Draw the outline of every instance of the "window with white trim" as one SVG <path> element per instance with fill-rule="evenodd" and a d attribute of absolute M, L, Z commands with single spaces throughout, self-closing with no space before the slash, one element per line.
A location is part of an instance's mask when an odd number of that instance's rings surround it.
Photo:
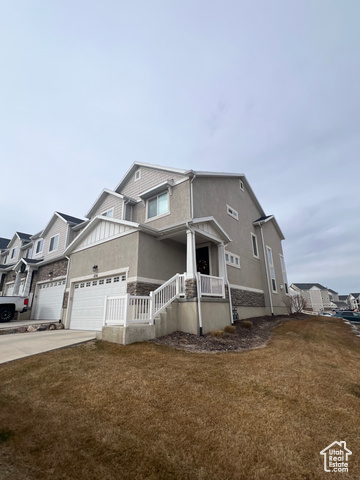
<path fill-rule="evenodd" d="M 56 235 L 50 238 L 49 251 L 50 252 L 54 251 L 58 249 L 59 238 L 59 234 Z"/>
<path fill-rule="evenodd" d="M 15 259 L 17 254 L 17 248 L 19 247 L 14 247 L 11 252 L 11 259 Z"/>
<path fill-rule="evenodd" d="M 275 273 L 274 265 L 273 261 L 272 250 L 269 246 L 266 247 L 268 260 L 269 268 L 269 273 L 270 275 L 272 288 L 273 292 L 277 292 L 276 280 Z"/>
<path fill-rule="evenodd" d="M 234 218 L 238 220 L 238 212 L 230 206 L 228 204 L 227 207 L 227 213 Z"/>
<path fill-rule="evenodd" d="M 167 190 L 166 192 L 162 193 L 151 198 L 147 201 L 147 217 L 148 219 L 152 218 L 169 213 L 169 198 Z"/>
<path fill-rule="evenodd" d="M 36 244 L 36 246 L 35 253 L 37 254 L 41 253 L 43 249 L 43 245 L 44 241 L 43 239 L 39 239 Z"/>
<path fill-rule="evenodd" d="M 137 169 L 139 170 L 136 170 L 134 177 L 134 181 L 138 181 L 141 177 L 141 169 Z"/>
<path fill-rule="evenodd" d="M 237 268 L 241 268 L 240 263 L 240 257 L 237 255 L 227 251 L 225 251 L 225 260 L 226 264 Z"/>
<path fill-rule="evenodd" d="M 113 218 L 114 214 L 114 208 L 112 208 L 102 213 L 101 215 L 106 217 Z"/>
<path fill-rule="evenodd" d="M 251 232 L 251 237 L 252 247 L 253 255 L 255 258 L 259 258 L 259 253 L 257 240 L 257 236 Z"/>
<path fill-rule="evenodd" d="M 280 254 L 280 260 L 282 272 L 284 285 L 285 293 L 288 294 L 288 285 L 286 269 L 285 264 L 284 258 L 282 254 Z"/>
<path fill-rule="evenodd" d="M 244 191 L 244 185 L 242 180 L 239 180 L 239 184 L 240 190 Z"/>

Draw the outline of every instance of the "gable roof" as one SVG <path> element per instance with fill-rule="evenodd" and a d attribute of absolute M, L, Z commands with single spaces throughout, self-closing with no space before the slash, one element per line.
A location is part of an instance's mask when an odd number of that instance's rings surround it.
<path fill-rule="evenodd" d="M 322 285 L 318 283 L 292 283 L 292 285 L 296 286 L 298 289 L 303 290 L 309 290 L 314 287 L 316 287 L 322 290 L 327 290 L 327 288 Z"/>
<path fill-rule="evenodd" d="M 351 295 L 356 298 L 360 296 L 360 293 L 352 293 L 349 295 Z"/>
<path fill-rule="evenodd" d="M 10 239 L 5 239 L 7 238 L 0 237 L 0 250 L 6 249 L 9 243 L 10 243 Z"/>
<path fill-rule="evenodd" d="M 263 216 L 258 219 L 255 221 L 253 223 L 254 226 L 260 226 L 264 223 L 267 223 L 268 221 L 272 221 L 281 239 L 284 240 L 285 238 L 276 220 L 274 215 L 270 215 L 266 216 Z"/>
<path fill-rule="evenodd" d="M 331 289 L 329 289 L 327 290 L 333 294 L 337 294 L 339 293 Z"/>
<path fill-rule="evenodd" d="M 89 211 L 85 216 L 86 218 L 90 218 L 93 214 L 99 207 L 104 199 L 107 195 L 112 195 L 117 198 L 127 200 L 136 203 L 136 201 L 119 193 L 110 190 L 105 188 L 102 191 Z"/>
<path fill-rule="evenodd" d="M 21 240 L 25 241 L 29 240 L 30 242 L 31 235 L 29 234 L 24 233 L 20 232 L 16 232 L 16 233 Z"/>
<path fill-rule="evenodd" d="M 339 295 L 339 300 L 342 301 L 346 301 L 348 297 L 348 295 Z"/>
<path fill-rule="evenodd" d="M 41 234 L 42 237 L 46 235 L 46 234 L 54 223 L 59 218 L 63 221 L 65 221 L 68 225 L 73 226 L 78 224 L 84 222 L 84 220 L 55 211 L 50 220 L 44 229 Z"/>

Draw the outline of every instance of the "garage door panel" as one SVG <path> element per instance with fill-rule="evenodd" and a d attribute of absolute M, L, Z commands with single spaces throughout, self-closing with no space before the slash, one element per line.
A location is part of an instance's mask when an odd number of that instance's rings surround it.
<path fill-rule="evenodd" d="M 65 289 L 65 280 L 55 282 L 50 282 L 43 284 L 38 285 L 37 290 L 37 296 L 35 306 L 35 310 L 34 319 L 39 320 L 52 320 L 59 321 L 61 318 L 63 298 Z"/>
<path fill-rule="evenodd" d="M 89 330 L 101 331 L 103 320 L 104 305 L 106 296 L 123 295 L 126 293 L 126 275 L 118 275 L 95 280 L 79 282 L 74 285 L 70 325 L 70 329 Z"/>

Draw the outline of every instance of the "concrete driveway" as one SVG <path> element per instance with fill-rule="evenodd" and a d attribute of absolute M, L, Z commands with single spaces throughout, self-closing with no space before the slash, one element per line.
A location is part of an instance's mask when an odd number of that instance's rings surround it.
<path fill-rule="evenodd" d="M 96 338 L 96 332 L 67 330 L 52 330 L 48 331 L 27 333 L 20 333 L 0 336 L 0 363 L 4 363 L 29 356 L 65 347 L 87 342 Z"/>

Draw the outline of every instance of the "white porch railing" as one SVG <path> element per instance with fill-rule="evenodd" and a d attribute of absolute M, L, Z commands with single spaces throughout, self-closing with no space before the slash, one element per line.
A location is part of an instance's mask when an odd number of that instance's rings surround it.
<path fill-rule="evenodd" d="M 148 296 L 135 296 L 128 294 L 121 296 L 110 296 L 105 298 L 103 325 L 117 325 L 126 326 L 130 324 L 148 324 L 153 325 L 155 317 L 177 298 L 185 295 L 185 274 L 177 274 L 154 291 Z M 198 274 L 199 295 L 225 298 L 225 290 L 224 279 L 220 277 Z"/>
<path fill-rule="evenodd" d="M 200 291 L 200 296 L 205 296 L 220 297 L 225 298 L 225 288 L 224 279 L 221 277 L 209 276 L 211 275 L 198 274 L 200 279 L 199 283 Z"/>

